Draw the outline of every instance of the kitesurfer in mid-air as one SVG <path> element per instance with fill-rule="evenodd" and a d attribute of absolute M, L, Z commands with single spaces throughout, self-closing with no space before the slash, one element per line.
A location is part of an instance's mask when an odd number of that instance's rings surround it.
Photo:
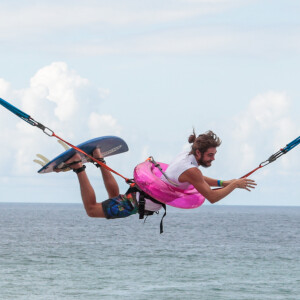
<path fill-rule="evenodd" d="M 171 181 L 176 183 L 178 188 L 184 190 L 188 185 L 192 184 L 200 194 L 201 194 L 211 203 L 217 202 L 225 197 L 237 188 L 248 190 L 255 188 L 255 181 L 247 178 L 235 179 L 222 181 L 204 176 L 198 167 L 210 167 L 215 158 L 218 148 L 222 141 L 211 131 L 201 134 L 197 137 L 194 131 L 188 140 L 191 145 L 190 152 L 180 153 L 170 164 L 165 172 L 167 176 Z M 120 194 L 119 188 L 115 179 L 109 170 L 98 165 L 101 171 L 105 187 L 107 191 L 109 199 L 97 204 L 96 195 L 85 171 L 85 167 L 80 160 L 80 155 L 77 153 L 66 162 L 73 170 L 77 174 L 80 186 L 82 200 L 87 214 L 91 217 L 101 217 L 109 219 L 126 217 L 138 212 L 139 192 L 130 189 L 124 194 Z M 163 206 L 153 199 L 151 200 L 146 197 L 145 212 L 154 212 L 159 210 Z M 93 157 L 103 161 L 100 149 L 96 148 L 93 152 Z M 211 189 L 216 186 L 223 187 L 219 189 Z M 167 180 L 163 176 L 162 180 Z"/>

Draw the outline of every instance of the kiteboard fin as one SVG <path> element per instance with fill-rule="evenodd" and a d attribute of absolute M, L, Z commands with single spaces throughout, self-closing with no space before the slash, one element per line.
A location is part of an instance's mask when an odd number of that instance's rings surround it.
<path fill-rule="evenodd" d="M 34 159 L 33 161 L 38 164 L 42 166 L 43 167 L 50 162 L 50 160 L 41 154 L 36 154 L 37 157 L 41 159 L 42 160 Z M 71 170 L 65 163 L 62 163 L 57 166 L 57 169 L 61 169 L 64 172 Z M 58 140 L 58 142 L 66 151 L 70 149 L 70 148 L 67 144 L 60 140 Z"/>
<path fill-rule="evenodd" d="M 42 161 L 35 159 L 33 161 L 38 164 L 42 166 L 42 167 L 45 166 L 46 163 Z"/>
<path fill-rule="evenodd" d="M 45 164 L 49 163 L 50 160 L 41 154 L 36 154 L 36 156 L 42 160 L 44 163 L 45 161 Z"/>
<path fill-rule="evenodd" d="M 60 140 L 57 140 L 60 145 L 66 150 L 69 150 L 70 148 L 66 143 Z"/>
<path fill-rule="evenodd" d="M 44 166 L 48 163 L 49 163 L 50 160 L 44 156 L 40 154 L 36 154 L 37 157 L 41 159 L 42 160 L 34 159 L 33 161 L 38 164 L 42 166 Z"/>

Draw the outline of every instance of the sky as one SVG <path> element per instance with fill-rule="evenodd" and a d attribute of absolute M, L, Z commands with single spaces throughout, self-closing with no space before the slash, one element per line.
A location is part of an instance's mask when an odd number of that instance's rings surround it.
<path fill-rule="evenodd" d="M 107 159 L 108 165 L 128 178 L 132 177 L 134 167 L 151 155 L 158 161 L 169 163 L 174 156 L 190 147 L 187 140 L 194 128 L 197 135 L 211 129 L 223 140 L 211 168 L 201 169 L 206 176 L 224 180 L 238 178 L 253 169 L 292 140 L 298 137 L 300 132 L 299 114 L 300 110 L 300 1 L 282 0 L 172 0 L 160 1 L 114 0 L 110 1 L 94 0 L 11 1 L 2 0 L 0 6 L 0 97 L 10 102 L 73 144 L 79 144 L 92 138 L 108 135 L 121 136 L 127 143 L 130 151 Z M 81 203 L 76 175 L 72 172 L 38 175 L 39 166 L 33 162 L 38 152 L 51 159 L 64 150 L 55 140 L 0 107 L 0 202 Z M 300 206 L 300 192 L 297 188 L 300 177 L 300 146 L 251 176 L 258 184 L 254 191 L 236 190 L 218 203 L 226 205 L 257 205 Z M 99 171 L 90 164 L 86 170 L 96 191 L 98 202 L 107 199 Z M 122 193 L 126 191 L 127 186 L 122 179 L 118 178 Z"/>

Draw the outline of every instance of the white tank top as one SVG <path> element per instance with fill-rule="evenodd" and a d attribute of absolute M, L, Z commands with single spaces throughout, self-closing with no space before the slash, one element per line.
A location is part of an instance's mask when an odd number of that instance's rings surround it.
<path fill-rule="evenodd" d="M 191 184 L 188 182 L 179 182 L 178 179 L 182 173 L 189 169 L 194 167 L 198 168 L 198 164 L 194 155 L 192 153 L 191 155 L 187 152 L 183 152 L 178 155 L 169 165 L 165 173 L 171 181 L 175 182 L 178 186 L 177 187 L 184 190 L 185 189 Z M 171 184 L 165 177 L 163 174 L 160 179 L 167 183 Z"/>

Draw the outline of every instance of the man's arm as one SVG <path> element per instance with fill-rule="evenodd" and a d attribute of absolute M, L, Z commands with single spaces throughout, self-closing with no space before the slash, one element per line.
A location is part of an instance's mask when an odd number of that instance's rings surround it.
<path fill-rule="evenodd" d="M 218 186 L 218 180 L 216 179 L 211 178 L 204 176 L 203 176 L 205 181 L 206 181 L 209 186 L 216 187 Z M 222 186 L 225 187 L 230 184 L 233 180 L 225 180 L 227 181 L 222 181 Z"/>
<path fill-rule="evenodd" d="M 202 194 L 209 202 L 213 203 L 217 202 L 225 197 L 232 192 L 235 188 L 242 188 L 250 191 L 250 188 L 254 188 L 256 184 L 255 181 L 246 178 L 231 180 L 228 183 L 224 188 L 212 190 L 199 169 L 197 168 L 191 168 L 182 173 L 179 177 L 179 182 L 188 182 L 194 186 L 198 192 Z"/>

